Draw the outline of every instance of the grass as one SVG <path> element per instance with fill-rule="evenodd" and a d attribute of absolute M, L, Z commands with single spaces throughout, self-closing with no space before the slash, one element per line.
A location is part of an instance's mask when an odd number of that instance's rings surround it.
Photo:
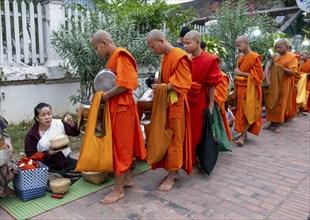
<path fill-rule="evenodd" d="M 13 151 L 12 159 L 14 160 L 18 160 L 26 156 L 24 152 L 24 140 L 27 133 L 34 123 L 34 121 L 29 121 L 31 122 L 23 122 L 17 125 L 8 125 L 7 130 L 11 139 L 12 145 L 14 150 Z M 74 137 L 69 137 L 70 142 L 69 147 L 70 147 L 72 151 L 71 155 L 73 153 L 79 152 L 82 142 L 83 134 L 78 135 L 80 136 Z M 54 117 L 57 118 L 62 118 L 60 117 Z"/>

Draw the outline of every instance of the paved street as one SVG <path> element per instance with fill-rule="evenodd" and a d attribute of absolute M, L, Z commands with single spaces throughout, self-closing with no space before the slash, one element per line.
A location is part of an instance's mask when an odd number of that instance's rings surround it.
<path fill-rule="evenodd" d="M 310 184 L 309 175 L 309 148 L 310 126 L 309 117 L 298 117 L 284 124 L 282 134 L 275 134 L 271 131 L 262 130 L 261 135 L 257 137 L 249 135 L 245 146 L 241 148 L 232 143 L 233 152 L 221 152 L 215 168 L 210 177 L 203 173 L 187 176 L 185 172 L 181 172 L 181 179 L 177 181 L 174 188 L 168 192 L 161 192 L 157 190 L 159 180 L 165 176 L 164 170 L 148 171 L 135 177 L 135 187 L 126 188 L 126 196 L 115 204 L 107 205 L 100 204 L 100 200 L 103 196 L 111 191 L 111 187 L 109 187 L 35 217 L 34 219 L 239 219 L 299 219 L 306 220 L 309 215 L 310 200 L 309 189 Z M 12 219 L 7 213 L 0 209 L 0 219 Z"/>

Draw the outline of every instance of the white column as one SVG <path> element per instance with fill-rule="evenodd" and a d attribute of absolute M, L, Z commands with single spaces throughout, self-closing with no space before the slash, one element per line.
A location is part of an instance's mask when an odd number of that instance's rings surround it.
<path fill-rule="evenodd" d="M 47 22 L 45 22 L 44 29 L 44 34 L 46 45 L 45 45 L 47 53 L 47 60 L 45 64 L 47 66 L 56 66 L 63 61 L 61 57 L 54 51 L 50 42 L 50 40 L 52 36 L 52 32 L 57 30 L 61 27 L 59 26 L 64 23 L 64 19 L 62 11 L 63 11 L 63 0 L 45 0 L 41 3 L 45 9 L 46 14 L 45 14 Z"/>

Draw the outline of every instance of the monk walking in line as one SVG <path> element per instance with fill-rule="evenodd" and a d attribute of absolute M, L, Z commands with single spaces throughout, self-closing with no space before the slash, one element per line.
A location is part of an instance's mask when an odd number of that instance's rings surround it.
<path fill-rule="evenodd" d="M 301 104 L 300 102 L 299 107 L 299 114 L 303 115 L 307 115 L 310 110 L 310 94 L 309 96 L 310 90 L 310 65 L 309 52 L 308 50 L 304 50 L 300 52 L 300 58 L 301 62 L 300 71 L 301 78 L 299 83 L 298 81 L 298 92 L 300 96 L 304 96 L 300 98 L 305 100 L 302 101 L 305 103 Z"/>
<path fill-rule="evenodd" d="M 101 202 L 105 204 L 113 203 L 125 196 L 124 187 L 127 186 L 132 186 L 134 183 L 130 168 L 133 163 L 133 158 L 136 157 L 141 160 L 146 160 L 146 152 L 136 106 L 132 92 L 138 85 L 137 65 L 135 60 L 129 52 L 123 48 L 117 48 L 112 39 L 109 33 L 103 30 L 98 30 L 92 37 L 91 43 L 97 54 L 102 60 L 109 57 L 106 68 L 115 72 L 116 76 L 116 86 L 102 95 L 102 102 L 109 100 L 109 104 L 112 126 L 113 154 L 114 168 L 116 176 L 116 182 L 113 191 L 102 199 Z"/>
<path fill-rule="evenodd" d="M 192 84 L 190 89 L 187 95 L 190 108 L 191 121 L 192 137 L 192 146 L 193 150 L 192 152 L 193 170 L 193 174 L 198 172 L 196 164 L 197 164 L 196 155 L 196 147 L 201 141 L 202 137 L 203 121 L 204 109 L 209 107 L 211 114 L 214 108 L 215 90 L 215 86 L 222 82 L 223 79 L 219 65 L 219 58 L 216 56 L 206 52 L 201 49 L 200 45 L 201 39 L 200 34 L 197 30 L 192 30 L 186 34 L 183 41 L 186 52 L 190 54 L 194 65 L 192 75 Z"/>
<path fill-rule="evenodd" d="M 164 34 L 160 30 L 154 29 L 148 34 L 147 41 L 149 47 L 154 53 L 162 57 L 161 67 L 159 77 L 158 79 L 159 83 L 152 86 L 155 93 L 154 103 L 155 102 L 157 89 L 163 84 L 167 85 L 168 100 L 164 100 L 164 106 L 168 106 L 167 113 L 167 127 L 172 130 L 173 133 L 166 153 L 160 161 L 152 164 L 152 169 L 163 168 L 168 171 L 168 175 L 164 179 L 159 187 L 159 191 L 167 191 L 171 189 L 176 181 L 180 176 L 178 170 L 182 167 L 189 175 L 192 171 L 191 140 L 190 117 L 186 94 L 190 88 L 191 84 L 191 77 L 192 63 L 186 52 L 179 48 L 173 47 L 167 40 Z M 152 125 L 153 114 L 150 121 Z"/>
<path fill-rule="evenodd" d="M 247 137 L 247 131 L 255 135 L 259 135 L 262 123 L 261 120 L 261 114 L 262 92 L 261 85 L 263 78 L 262 59 L 260 55 L 254 52 L 252 52 L 249 46 L 249 39 L 245 36 L 241 36 L 236 39 L 236 45 L 238 52 L 242 54 L 238 57 L 237 62 L 237 66 L 234 71 L 234 74 L 236 78 L 235 82 L 236 92 L 236 104 L 235 125 L 234 129 L 241 134 L 235 142 L 237 144 L 242 147 Z"/>
<path fill-rule="evenodd" d="M 269 88 L 266 92 L 264 97 L 266 106 L 266 119 L 271 122 L 263 129 L 274 129 L 274 133 L 281 133 L 281 126 L 285 119 L 289 119 L 295 116 L 296 100 L 295 78 L 298 78 L 299 74 L 298 69 L 298 60 L 295 54 L 288 52 L 288 46 L 286 40 L 282 39 L 278 39 L 275 44 L 275 48 L 277 53 L 267 62 L 264 73 L 266 81 L 269 86 Z"/>

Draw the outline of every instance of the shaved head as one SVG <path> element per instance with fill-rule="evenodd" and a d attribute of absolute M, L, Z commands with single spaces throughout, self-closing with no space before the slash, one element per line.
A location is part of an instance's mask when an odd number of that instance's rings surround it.
<path fill-rule="evenodd" d="M 308 56 L 309 56 L 309 51 L 308 50 L 304 50 L 300 52 L 301 55 L 304 54 Z"/>
<path fill-rule="evenodd" d="M 94 33 L 92 37 L 92 41 L 104 41 L 108 43 L 110 42 L 114 42 L 113 41 L 110 34 L 107 31 L 103 30 L 98 30 L 98 31 Z"/>
<path fill-rule="evenodd" d="M 248 44 L 249 42 L 248 37 L 244 35 L 240 36 L 236 39 L 236 42 L 240 43 L 244 43 Z"/>
<path fill-rule="evenodd" d="M 281 38 L 280 38 L 276 40 L 275 44 L 278 45 L 286 45 L 287 47 L 288 44 L 286 40 Z"/>
<path fill-rule="evenodd" d="M 157 29 L 154 29 L 150 31 L 147 37 L 147 39 L 150 39 L 154 41 L 159 41 L 160 39 L 164 39 L 166 40 L 165 34 L 161 31 Z"/>
<path fill-rule="evenodd" d="M 184 37 L 184 38 L 188 38 L 196 41 L 201 41 L 201 37 L 200 33 L 196 30 L 191 30 L 193 31 L 189 31 Z"/>

